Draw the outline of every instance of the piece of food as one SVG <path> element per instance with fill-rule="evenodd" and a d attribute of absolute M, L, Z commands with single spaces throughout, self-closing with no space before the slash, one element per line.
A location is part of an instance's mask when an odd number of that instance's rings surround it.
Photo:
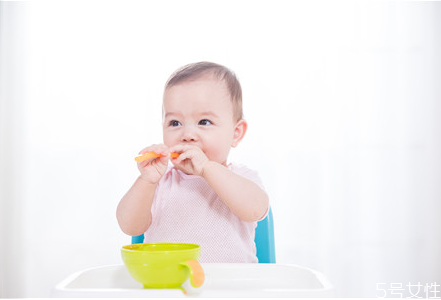
<path fill-rule="evenodd" d="M 142 155 L 135 157 L 135 161 L 137 162 L 141 162 L 148 159 L 161 157 L 163 156 L 162 154 L 158 154 L 154 152 L 150 151 L 152 152 L 147 152 L 142 154 Z M 171 154 L 170 152 L 170 157 L 173 158 L 177 158 L 179 155 L 179 153 L 172 152 Z"/>

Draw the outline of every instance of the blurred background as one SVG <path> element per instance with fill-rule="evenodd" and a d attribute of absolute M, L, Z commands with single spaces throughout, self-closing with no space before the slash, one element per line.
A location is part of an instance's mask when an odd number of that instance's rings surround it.
<path fill-rule="evenodd" d="M 206 60 L 226 65 L 237 73 L 243 88 L 245 117 L 249 123 L 249 130 L 241 145 L 232 151 L 229 161 L 242 163 L 258 171 L 269 194 L 275 220 L 276 262 L 306 266 L 322 272 L 335 286 L 339 297 L 361 297 L 392 296 L 397 285 L 402 284 L 402 296 L 440 296 L 424 286 L 441 282 L 441 18 L 441 2 L 398 1 L 98 1 L 14 1 L 0 4 L 0 297 L 48 297 L 56 284 L 72 273 L 86 268 L 121 263 L 120 247 L 131 242 L 120 230 L 115 217 L 116 205 L 138 175 L 133 157 L 146 145 L 162 142 L 161 121 L 162 88 L 167 78 L 176 68 L 191 62 Z"/>

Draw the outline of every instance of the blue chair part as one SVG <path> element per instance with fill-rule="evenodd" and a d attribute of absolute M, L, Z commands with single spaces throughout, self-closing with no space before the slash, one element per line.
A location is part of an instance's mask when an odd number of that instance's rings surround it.
<path fill-rule="evenodd" d="M 258 258 L 259 263 L 276 263 L 275 254 L 275 247 L 274 230 L 273 217 L 271 208 L 270 207 L 267 216 L 262 220 L 258 222 L 255 230 L 255 234 L 256 254 Z"/>
<path fill-rule="evenodd" d="M 262 220 L 258 222 L 255 231 L 256 257 L 257 256 L 259 263 L 275 263 L 275 249 L 274 230 L 273 217 L 271 208 L 270 206 L 267 216 Z M 138 244 L 144 242 L 144 234 L 140 234 L 142 235 L 132 237 L 132 244 Z"/>
<path fill-rule="evenodd" d="M 132 244 L 140 244 L 144 242 L 144 234 L 142 234 L 138 236 L 132 236 Z"/>

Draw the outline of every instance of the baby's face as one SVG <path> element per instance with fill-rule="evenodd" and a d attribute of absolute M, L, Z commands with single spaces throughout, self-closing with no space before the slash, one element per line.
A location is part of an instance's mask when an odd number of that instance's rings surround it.
<path fill-rule="evenodd" d="M 171 87 L 165 90 L 163 102 L 163 136 L 164 144 L 170 147 L 179 144 L 190 144 L 195 145 L 202 149 L 208 159 L 226 165 L 228 155 L 231 147 L 236 145 L 237 132 L 236 127 L 237 123 L 233 118 L 233 106 L 227 89 L 223 81 L 209 78 L 203 78 L 195 81 L 185 82 Z"/>

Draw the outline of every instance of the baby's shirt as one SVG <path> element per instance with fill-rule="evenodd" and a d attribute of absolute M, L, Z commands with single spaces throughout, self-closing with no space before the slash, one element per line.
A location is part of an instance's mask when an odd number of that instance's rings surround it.
<path fill-rule="evenodd" d="M 201 253 L 200 262 L 211 263 L 257 263 L 256 250 L 254 239 L 257 222 L 244 222 L 231 211 L 208 184 L 205 179 L 199 176 L 186 174 L 170 165 L 165 174 L 158 184 L 151 210 L 152 214 L 152 222 L 145 234 L 144 243 L 167 242 L 194 243 L 201 246 Z M 256 183 L 263 189 L 262 183 L 256 172 L 242 166 L 230 164 L 228 168 L 232 171 Z"/>

